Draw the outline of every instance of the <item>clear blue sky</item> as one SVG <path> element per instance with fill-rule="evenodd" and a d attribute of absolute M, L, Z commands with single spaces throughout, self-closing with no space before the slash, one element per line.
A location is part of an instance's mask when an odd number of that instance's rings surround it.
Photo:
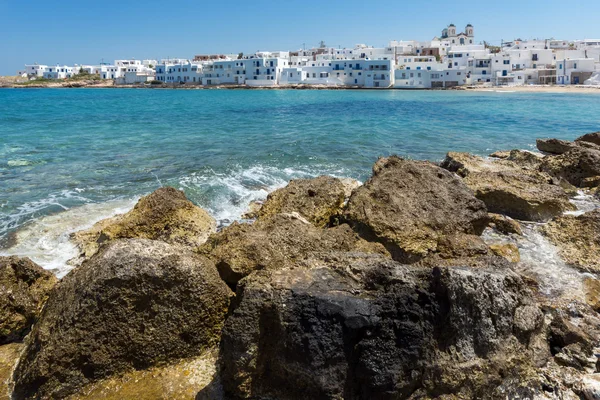
<path fill-rule="evenodd" d="M 318 45 L 321 39 L 331 46 L 351 47 L 359 42 L 381 47 L 391 40 L 427 40 L 439 34 L 448 23 L 455 23 L 461 30 L 468 22 L 474 25 L 477 42 L 484 40 L 495 43 L 516 38 L 556 38 L 575 39 L 600 37 L 600 0 L 565 0 L 443 1 L 436 0 L 409 2 L 394 0 L 367 1 L 363 0 L 327 1 L 320 0 L 286 1 L 252 0 L 236 1 L 185 0 L 165 1 L 96 1 L 78 0 L 40 1 L 36 0 L 22 1 L 0 0 L 0 75 L 12 75 L 27 63 L 54 64 L 95 63 L 133 57 L 138 58 L 191 57 L 195 54 L 221 52 L 225 53 L 252 52 L 259 50 L 291 50 Z"/>

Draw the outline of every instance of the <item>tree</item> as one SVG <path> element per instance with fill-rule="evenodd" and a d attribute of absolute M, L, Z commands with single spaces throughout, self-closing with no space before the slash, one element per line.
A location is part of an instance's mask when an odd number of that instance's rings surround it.
<path fill-rule="evenodd" d="M 238 59 L 242 59 L 244 55 L 243 52 L 240 52 L 238 55 Z"/>

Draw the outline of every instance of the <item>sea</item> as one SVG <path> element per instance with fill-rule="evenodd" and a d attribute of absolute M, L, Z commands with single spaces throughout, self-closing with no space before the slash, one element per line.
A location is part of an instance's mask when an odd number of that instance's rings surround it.
<path fill-rule="evenodd" d="M 79 89 L 0 89 L 0 255 L 25 255 L 61 276 L 71 268 L 68 261 L 78 253 L 68 238 L 72 232 L 89 227 L 97 221 L 129 210 L 139 198 L 162 186 L 172 186 L 184 191 L 190 200 L 208 210 L 222 227 L 240 219 L 251 201 L 264 199 L 270 191 L 283 186 L 291 179 L 312 177 L 324 174 L 366 180 L 377 157 L 395 154 L 410 158 L 440 161 L 448 151 L 464 151 L 482 155 L 504 149 L 535 149 L 535 139 L 545 137 L 569 139 L 600 129 L 600 97 L 595 94 L 443 91 L 351 90 L 249 90 Z"/>

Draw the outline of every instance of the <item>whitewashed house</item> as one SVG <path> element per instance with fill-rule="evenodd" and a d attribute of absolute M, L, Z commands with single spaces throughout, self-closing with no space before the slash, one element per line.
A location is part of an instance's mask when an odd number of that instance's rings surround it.
<path fill-rule="evenodd" d="M 245 62 L 245 80 L 246 85 L 256 87 L 266 87 L 279 85 L 281 76 L 283 69 L 288 67 L 288 60 L 283 58 L 273 58 L 252 58 L 244 60 Z"/>
<path fill-rule="evenodd" d="M 48 66 L 46 65 L 33 64 L 31 65 L 25 65 L 25 73 L 26 73 L 28 77 L 32 78 L 43 77 L 45 71 L 47 70 Z"/>
<path fill-rule="evenodd" d="M 565 59 L 556 61 L 556 83 L 561 85 L 578 84 L 582 84 L 591 77 L 596 70 L 594 59 L 584 58 L 576 58 L 574 59 Z"/>
<path fill-rule="evenodd" d="M 115 65 L 111 65 L 105 64 L 100 66 L 100 74 L 101 78 L 107 80 L 111 80 L 119 78 L 122 76 L 121 68 L 120 68 Z"/>
<path fill-rule="evenodd" d="M 69 78 L 78 73 L 78 68 L 73 67 L 64 65 L 57 65 L 55 66 L 50 66 L 44 71 L 43 76 L 46 79 L 65 79 Z"/>

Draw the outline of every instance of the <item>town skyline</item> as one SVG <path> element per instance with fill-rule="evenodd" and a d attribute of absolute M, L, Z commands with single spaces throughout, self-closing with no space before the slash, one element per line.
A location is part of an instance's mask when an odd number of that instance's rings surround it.
<path fill-rule="evenodd" d="M 241 4 L 232 10 L 216 5 L 204 5 L 201 10 L 193 4 L 183 4 L 189 13 L 151 7 L 159 2 L 148 2 L 148 9 L 135 10 L 131 2 L 125 2 L 119 11 L 100 9 L 98 5 L 85 4 L 85 11 L 79 2 L 67 1 L 52 7 L 38 1 L 24 14 L 14 5 L 0 3 L 5 15 L 11 16 L 0 29 L 3 40 L 0 49 L 5 56 L 0 64 L 0 75 L 14 75 L 25 64 L 37 63 L 54 64 L 92 64 L 126 58 L 155 59 L 172 57 L 191 58 L 198 53 L 252 53 L 258 51 L 291 51 L 318 46 L 321 39 L 329 46 L 337 48 L 351 48 L 360 43 L 376 47 L 386 46 L 390 40 L 432 40 L 446 24 L 455 23 L 460 29 L 469 22 L 477 28 L 476 43 L 486 42 L 495 46 L 516 39 L 592 39 L 600 36 L 594 16 L 600 14 L 600 4 L 591 1 L 579 3 L 577 20 L 565 21 L 558 1 L 532 2 L 525 8 L 518 1 L 508 1 L 499 6 L 494 4 L 487 6 L 484 12 L 467 7 L 457 11 L 464 2 L 460 1 L 453 10 L 439 10 L 440 1 L 428 6 L 407 5 L 400 8 L 392 1 L 382 1 L 375 7 L 354 1 L 345 2 L 348 6 L 347 11 L 334 4 L 323 5 L 312 1 L 305 2 L 303 9 L 291 10 L 287 7 L 274 7 L 270 1 L 255 1 L 256 13 L 251 7 Z M 409 18 L 426 13 L 428 18 Z M 505 8 L 518 7 L 507 13 Z"/>

